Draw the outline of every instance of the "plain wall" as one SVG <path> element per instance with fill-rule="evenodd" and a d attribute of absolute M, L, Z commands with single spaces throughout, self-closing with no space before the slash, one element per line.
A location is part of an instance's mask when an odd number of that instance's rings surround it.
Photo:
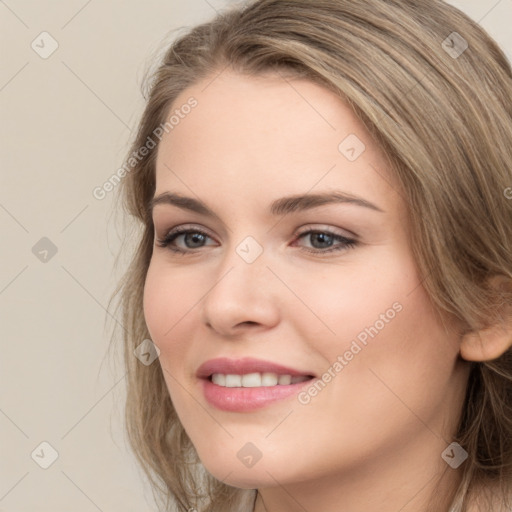
<path fill-rule="evenodd" d="M 26 1 L 7 0 L 0 3 L 1 65 L 0 74 L 0 224 L 2 232 L 0 248 L 1 395 L 0 402 L 0 511 L 9 512 L 125 512 L 156 511 L 151 494 L 123 436 L 124 371 L 121 364 L 111 365 L 107 354 L 109 328 L 105 328 L 107 302 L 119 275 L 113 273 L 114 258 L 120 246 L 118 231 L 111 215 L 113 192 L 100 201 L 93 196 L 94 188 L 102 185 L 120 167 L 143 104 L 140 88 L 141 78 L 151 58 L 171 32 L 208 19 L 229 2 L 221 0 L 122 1 L 118 0 Z M 512 59 L 512 0 L 461 0 L 451 1 L 487 29 Z M 38 465 L 51 462 L 52 449 L 40 443 L 47 441 L 59 456 L 46 470 Z M 59 46 L 47 59 L 39 55 L 51 51 L 52 40 L 41 32 L 47 31 Z"/>

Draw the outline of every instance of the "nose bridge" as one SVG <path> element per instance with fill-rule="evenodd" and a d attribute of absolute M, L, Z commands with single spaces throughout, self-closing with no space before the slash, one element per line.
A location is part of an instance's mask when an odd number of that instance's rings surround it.
<path fill-rule="evenodd" d="M 267 267 L 268 261 L 267 253 L 259 242 L 253 236 L 246 236 L 237 244 L 232 246 L 223 256 L 216 275 L 215 281 L 204 299 L 203 306 L 203 317 L 204 321 L 218 331 L 226 334 L 237 325 L 246 322 L 261 324 L 271 324 L 277 320 L 277 306 L 273 298 L 275 298 L 270 280 L 274 277 Z"/>
<path fill-rule="evenodd" d="M 265 275 L 270 273 L 267 267 L 268 259 L 268 253 L 264 249 L 262 244 L 257 241 L 254 237 L 249 235 L 242 239 L 239 243 L 235 244 L 228 250 L 219 267 L 217 286 L 218 288 L 223 283 L 222 288 L 227 287 L 228 291 L 239 294 L 241 290 L 245 294 L 251 295 L 251 291 L 260 291 L 262 287 L 256 284 L 262 285 L 265 279 Z"/>

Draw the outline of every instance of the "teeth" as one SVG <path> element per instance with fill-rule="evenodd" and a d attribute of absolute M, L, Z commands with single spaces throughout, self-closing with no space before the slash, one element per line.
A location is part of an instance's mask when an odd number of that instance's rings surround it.
<path fill-rule="evenodd" d="M 291 384 L 292 377 L 289 375 L 280 375 L 279 378 L 279 385 L 287 385 Z"/>
<path fill-rule="evenodd" d="M 234 375 L 230 374 L 225 376 L 225 386 L 228 387 L 241 387 L 242 385 L 241 381 L 242 379 L 240 375 Z"/>
<path fill-rule="evenodd" d="M 260 373 L 259 372 L 241 375 L 233 374 L 226 374 L 214 373 L 212 376 L 212 382 L 217 385 L 224 387 L 247 387 L 267 387 L 279 385 L 289 385 L 304 381 L 309 379 L 309 377 L 303 376 L 279 375 L 275 373 L 267 372 Z"/>
<path fill-rule="evenodd" d="M 222 386 L 226 386 L 226 376 L 223 374 L 219 374 L 217 373 L 212 375 L 212 382 L 218 385 Z"/>
<path fill-rule="evenodd" d="M 264 386 L 273 386 L 278 385 L 278 375 L 274 373 L 262 373 L 261 378 L 261 385 Z"/>
<path fill-rule="evenodd" d="M 250 373 L 252 374 L 247 374 L 242 376 L 241 379 L 241 386 L 244 387 L 257 387 L 262 385 L 262 379 L 260 374 L 258 373 Z"/>

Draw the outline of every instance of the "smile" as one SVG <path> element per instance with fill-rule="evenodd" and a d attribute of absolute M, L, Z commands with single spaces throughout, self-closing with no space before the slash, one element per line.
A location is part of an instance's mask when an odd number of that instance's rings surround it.
<path fill-rule="evenodd" d="M 211 377 L 211 381 L 215 384 L 219 386 L 231 388 L 244 388 L 267 387 L 287 385 L 299 383 L 311 378 L 307 376 L 293 376 L 288 374 L 278 375 L 277 373 L 267 372 L 256 372 L 242 375 L 238 374 L 230 374 L 214 373 Z"/>

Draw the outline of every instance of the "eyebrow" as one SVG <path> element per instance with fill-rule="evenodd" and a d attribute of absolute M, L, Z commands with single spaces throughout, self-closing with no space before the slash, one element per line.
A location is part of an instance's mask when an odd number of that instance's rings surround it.
<path fill-rule="evenodd" d="M 385 211 L 376 205 L 358 196 L 339 191 L 322 193 L 297 195 L 280 198 L 272 202 L 270 208 L 270 213 L 275 216 L 284 215 L 298 211 L 309 210 L 323 205 L 340 203 L 353 205 L 366 208 L 383 213 Z M 148 212 L 151 215 L 155 206 L 164 204 L 176 206 L 176 207 L 220 220 L 219 216 L 201 201 L 194 198 L 182 196 L 178 194 L 169 192 L 165 192 L 152 198 L 148 206 Z"/>

